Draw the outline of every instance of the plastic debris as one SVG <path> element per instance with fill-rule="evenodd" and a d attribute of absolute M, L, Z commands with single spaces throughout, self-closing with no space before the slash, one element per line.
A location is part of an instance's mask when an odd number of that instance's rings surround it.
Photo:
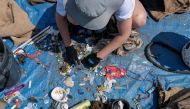
<path fill-rule="evenodd" d="M 24 87 L 24 84 L 22 84 L 12 89 L 7 92 L 4 93 L 5 97 L 6 96 L 10 95 L 20 90 Z"/>
<path fill-rule="evenodd" d="M 33 103 L 29 102 L 26 107 L 23 108 L 25 109 L 33 109 Z"/>
<path fill-rule="evenodd" d="M 150 97 L 150 94 L 141 95 L 143 94 L 139 95 L 139 98 L 140 100 L 147 99 Z"/>
<path fill-rule="evenodd" d="M 86 82 L 88 82 L 92 85 L 93 85 L 94 79 L 94 75 L 91 71 L 90 73 L 88 72 L 89 73 L 83 72 L 86 73 L 86 77 L 85 77 L 82 79 Z"/>
<path fill-rule="evenodd" d="M 16 107 L 16 105 L 14 105 L 10 108 L 13 109 L 17 108 Z"/>
<path fill-rule="evenodd" d="M 68 92 L 62 88 L 61 87 L 57 87 L 53 89 L 51 93 L 51 97 L 56 101 L 61 102 L 67 102 L 68 98 L 67 96 Z"/>
<path fill-rule="evenodd" d="M 78 54 L 78 58 L 79 60 L 83 59 L 86 53 L 84 53 L 89 51 L 86 51 L 86 44 L 82 44 L 77 42 L 73 40 L 72 39 L 71 43 L 77 51 Z"/>
<path fill-rule="evenodd" d="M 18 50 L 20 51 L 15 53 L 16 55 L 16 56 L 20 57 L 21 55 L 21 58 L 25 58 L 23 57 L 28 58 L 35 61 L 37 64 L 41 64 L 41 63 L 40 59 L 36 58 L 41 55 L 41 51 L 40 50 L 35 52 L 34 54 L 29 54 L 27 53 L 23 50 Z"/>
<path fill-rule="evenodd" d="M 63 64 L 64 63 L 63 60 L 62 53 L 57 53 L 56 57 L 58 64 Z"/>
<path fill-rule="evenodd" d="M 84 58 L 85 57 L 89 55 L 92 51 L 92 47 L 91 47 L 87 44 L 85 47 L 84 52 L 83 56 L 84 54 Z"/>
<path fill-rule="evenodd" d="M 139 89 L 140 92 L 145 93 L 146 93 L 145 87 L 144 86 L 140 86 Z"/>
<path fill-rule="evenodd" d="M 68 75 L 68 73 L 69 75 L 71 71 L 71 67 L 68 63 L 64 62 L 63 63 L 60 68 L 60 74 L 64 76 Z"/>
<path fill-rule="evenodd" d="M 75 86 L 74 85 L 74 82 L 71 77 L 68 77 L 64 82 L 66 86 L 71 87 Z"/>
<path fill-rule="evenodd" d="M 85 76 L 84 81 L 89 81 L 90 85 L 93 85 L 94 80 L 94 76 L 93 72 L 89 72 L 91 73 L 87 72 L 89 73 L 84 72 L 86 73 L 86 78 Z"/>
<path fill-rule="evenodd" d="M 107 101 L 107 97 L 105 96 L 103 92 L 99 92 L 94 95 L 95 97 L 95 101 L 99 101 L 103 103 L 105 103 Z"/>
<path fill-rule="evenodd" d="M 14 100 L 14 104 L 16 107 L 14 108 L 18 108 L 21 104 L 21 100 L 17 99 Z"/>
<path fill-rule="evenodd" d="M 113 89 L 116 90 L 126 90 L 127 88 L 128 87 L 120 86 L 113 86 Z"/>
<path fill-rule="evenodd" d="M 66 102 L 60 102 L 53 100 L 53 102 L 52 102 L 50 107 L 48 108 L 51 109 L 69 109 L 68 103 Z"/>
<path fill-rule="evenodd" d="M 77 42 L 73 40 L 71 41 L 73 42 L 71 42 L 74 47 L 77 51 L 78 55 L 78 59 L 81 60 L 85 57 L 89 55 L 91 52 L 92 54 L 93 47 L 92 47 L 87 44 L 82 44 Z"/>
<path fill-rule="evenodd" d="M 32 81 L 30 80 L 28 83 L 28 88 L 30 89 L 32 85 Z"/>
<path fill-rule="evenodd" d="M 44 97 L 40 97 L 32 96 L 28 98 L 28 101 L 32 103 L 38 103 L 39 100 L 43 100 L 44 102 L 44 104 L 48 104 L 49 102 L 49 97 L 47 93 Z"/>
<path fill-rule="evenodd" d="M 102 66 L 100 65 L 98 65 L 93 69 L 95 73 L 98 73 L 100 70 L 101 72 Z"/>
<path fill-rule="evenodd" d="M 18 58 L 18 62 L 22 64 L 26 63 L 25 62 L 26 57 L 24 56 L 19 56 Z"/>
<path fill-rule="evenodd" d="M 60 109 L 69 109 L 69 107 L 67 103 L 63 103 L 63 108 Z"/>
<path fill-rule="evenodd" d="M 67 88 L 66 91 L 67 96 L 70 92 L 70 88 Z"/>
<path fill-rule="evenodd" d="M 105 76 L 106 74 L 104 69 L 100 71 L 99 75 L 101 76 Z"/>
<path fill-rule="evenodd" d="M 47 93 L 43 98 L 44 104 L 48 104 L 49 102 L 49 98 Z"/>
<path fill-rule="evenodd" d="M 83 83 L 80 83 L 79 86 L 85 86 L 87 84 Z"/>
<path fill-rule="evenodd" d="M 84 93 L 85 92 L 81 89 L 78 89 L 77 91 L 79 95 L 83 95 Z"/>
<path fill-rule="evenodd" d="M 109 79 L 119 78 L 126 77 L 127 73 L 125 69 L 124 68 L 120 68 L 115 66 L 106 66 L 105 68 L 106 78 Z"/>
<path fill-rule="evenodd" d="M 107 88 L 104 86 L 100 86 L 95 89 L 98 91 L 106 91 Z"/>
<path fill-rule="evenodd" d="M 140 107 L 139 100 L 134 98 L 133 101 L 136 107 L 136 109 L 142 109 Z"/>
<path fill-rule="evenodd" d="M 13 109 L 17 108 L 21 105 L 21 101 L 19 99 L 15 99 L 14 101 L 14 105 L 10 108 Z"/>
<path fill-rule="evenodd" d="M 82 59 L 83 58 L 89 55 L 92 51 L 92 46 L 91 48 L 88 44 L 86 45 L 85 46 L 85 47 L 81 54 L 82 55 Z"/>
<path fill-rule="evenodd" d="M 147 92 L 149 94 L 151 94 L 155 89 L 155 87 L 151 87 Z"/>
<path fill-rule="evenodd" d="M 12 99 L 19 95 L 19 94 L 18 90 L 17 92 L 15 92 L 11 94 L 4 97 L 3 100 L 9 104 Z"/>
<path fill-rule="evenodd" d="M 78 104 L 75 106 L 70 109 L 84 109 L 88 108 L 91 104 L 89 100 L 87 100 L 83 102 Z"/>
<path fill-rule="evenodd" d="M 24 109 L 38 109 L 38 105 L 36 103 L 32 103 L 30 101 Z"/>
<path fill-rule="evenodd" d="M 110 79 L 106 79 L 104 83 L 104 87 L 106 87 L 106 91 L 105 89 L 106 92 L 111 92 L 112 91 L 112 87 L 115 82 L 116 84 L 116 80 L 115 79 L 109 80 Z"/>
<path fill-rule="evenodd" d="M 27 98 L 23 96 L 19 91 L 17 96 L 21 101 L 25 101 Z"/>
<path fill-rule="evenodd" d="M 32 96 L 28 98 L 28 101 L 32 103 L 37 103 L 38 101 L 36 97 Z"/>
<path fill-rule="evenodd" d="M 86 91 L 89 92 L 91 92 L 91 88 L 90 87 L 86 87 Z"/>

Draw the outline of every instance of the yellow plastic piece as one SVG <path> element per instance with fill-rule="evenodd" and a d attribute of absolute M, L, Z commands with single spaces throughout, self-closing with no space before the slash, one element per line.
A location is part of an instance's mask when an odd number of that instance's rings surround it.
<path fill-rule="evenodd" d="M 83 102 L 78 104 L 71 108 L 72 109 L 87 109 L 87 106 L 88 108 L 91 104 L 89 100 L 87 100 Z"/>

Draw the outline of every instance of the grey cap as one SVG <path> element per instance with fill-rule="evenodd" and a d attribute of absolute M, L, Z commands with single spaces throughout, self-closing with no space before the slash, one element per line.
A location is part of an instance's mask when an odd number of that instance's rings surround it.
<path fill-rule="evenodd" d="M 67 0 L 66 4 L 65 9 L 68 15 L 74 20 L 81 26 L 88 29 L 92 30 L 96 30 L 104 28 L 107 24 L 114 12 L 118 10 L 122 4 L 124 0 Z"/>

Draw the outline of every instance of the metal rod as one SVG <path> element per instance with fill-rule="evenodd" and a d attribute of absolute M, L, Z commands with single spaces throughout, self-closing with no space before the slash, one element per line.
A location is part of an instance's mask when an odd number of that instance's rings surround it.
<path fill-rule="evenodd" d="M 34 40 L 44 33 L 45 32 L 49 30 L 50 28 L 50 26 L 47 27 L 37 34 L 35 35 L 27 41 L 24 43 L 20 45 L 20 46 L 13 50 L 13 54 L 14 53 L 19 49 L 22 49 L 26 47 L 28 45 Z"/>

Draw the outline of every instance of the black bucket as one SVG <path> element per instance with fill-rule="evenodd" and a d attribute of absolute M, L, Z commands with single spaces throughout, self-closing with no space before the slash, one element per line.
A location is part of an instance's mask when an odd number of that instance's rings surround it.
<path fill-rule="evenodd" d="M 20 79 L 22 70 L 17 62 L 14 58 L 13 54 L 3 42 L 1 38 L 0 39 L 0 91 L 4 90 L 5 88 L 9 88 L 15 85 L 16 85 L 16 84 L 19 80 Z"/>

